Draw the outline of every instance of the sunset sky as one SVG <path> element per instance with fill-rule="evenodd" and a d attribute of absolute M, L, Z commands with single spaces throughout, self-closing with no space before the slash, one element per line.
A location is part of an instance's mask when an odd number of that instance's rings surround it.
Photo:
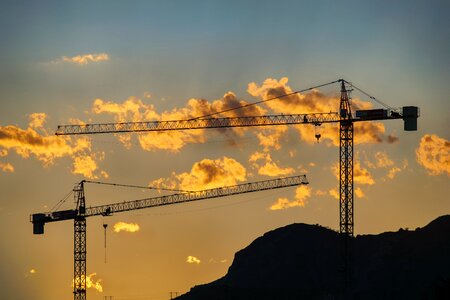
<path fill-rule="evenodd" d="M 267 231 L 296 222 L 322 225 L 338 230 L 338 135 L 336 126 L 320 126 L 321 141 L 316 143 L 314 126 L 306 125 L 259 128 L 66 137 L 54 136 L 57 125 L 108 122 L 185 119 L 220 111 L 233 106 L 266 99 L 276 93 L 287 93 L 343 78 L 392 107 L 419 106 L 421 114 L 416 132 L 403 132 L 403 121 L 365 122 L 355 126 L 355 234 L 370 234 L 424 226 L 438 216 L 450 213 L 450 26 L 449 1 L 1 1 L 0 9 L 0 299 L 68 300 L 73 298 L 71 283 L 73 275 L 73 221 L 46 224 L 44 235 L 33 235 L 29 214 L 49 211 L 83 179 L 136 185 L 195 190 L 301 174 L 307 175 L 310 185 L 117 214 L 109 217 L 88 217 L 88 274 L 90 279 L 89 300 L 100 300 L 107 296 L 122 299 L 168 299 L 170 292 L 186 293 L 192 286 L 218 279 L 225 274 L 236 252 Z M 226 116 L 323 112 L 337 111 L 340 87 L 336 84 L 324 88 L 221 115 Z M 87 206 L 132 200 L 164 194 L 153 191 L 86 184 Z M 352 94 L 354 108 L 382 108 L 366 96 L 354 90 Z M 58 209 L 74 208 L 71 195 Z M 105 264 L 104 231 L 102 224 L 108 224 Z"/>

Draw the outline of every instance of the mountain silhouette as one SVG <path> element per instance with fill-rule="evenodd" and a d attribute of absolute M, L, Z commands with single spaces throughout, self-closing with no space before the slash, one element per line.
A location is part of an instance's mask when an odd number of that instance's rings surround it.
<path fill-rule="evenodd" d="M 234 260 L 225 276 L 213 282 L 193 287 L 189 292 L 175 299 L 181 300 L 276 299 L 441 299 L 450 299 L 450 214 L 436 219 L 426 226 L 415 230 L 401 229 L 396 232 L 387 232 L 376 235 L 360 235 L 349 240 L 347 245 L 352 254 L 349 263 L 349 272 L 345 272 L 344 240 L 337 232 L 318 225 L 292 224 L 266 233 L 252 242 L 249 246 L 236 253 Z M 345 280 L 347 274 L 349 279 Z"/>

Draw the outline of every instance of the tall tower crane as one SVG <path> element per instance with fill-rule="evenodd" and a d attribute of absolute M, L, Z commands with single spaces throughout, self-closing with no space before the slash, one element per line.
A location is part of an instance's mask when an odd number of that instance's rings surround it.
<path fill-rule="evenodd" d="M 354 129 L 352 125 L 356 122 L 382 120 L 404 119 L 404 131 L 416 131 L 419 114 L 419 108 L 414 106 L 407 106 L 400 109 L 393 109 L 358 88 L 354 87 L 351 83 L 341 78 L 332 82 L 315 86 L 288 94 L 230 109 L 224 112 L 292 95 L 339 82 L 341 87 L 339 112 L 300 114 L 291 114 L 256 116 L 230 117 L 209 117 L 218 113 L 187 120 L 109 123 L 77 125 L 59 125 L 55 135 L 69 135 L 115 133 L 158 131 L 183 130 L 215 128 L 285 125 L 306 124 L 320 125 L 324 123 L 339 123 L 339 135 L 340 139 L 339 156 L 339 230 L 342 235 L 349 237 L 354 235 L 354 213 L 353 206 L 354 192 L 353 177 Z M 352 113 L 349 92 L 345 84 L 350 85 L 366 95 L 384 105 L 388 109 L 357 110 L 355 114 Z"/>
<path fill-rule="evenodd" d="M 84 187 L 86 183 L 99 183 L 97 182 L 83 180 L 73 188 L 76 205 L 74 209 L 56 211 L 47 213 L 40 213 L 32 214 L 30 219 L 33 224 L 33 234 L 43 234 L 45 224 L 48 223 L 67 220 L 74 220 L 74 270 L 73 291 L 75 300 L 86 300 L 86 268 L 87 264 L 86 255 L 86 218 L 94 216 L 109 216 L 116 213 L 148 208 L 182 203 L 234 195 L 253 192 L 309 184 L 305 175 L 294 176 L 262 181 L 197 191 L 188 191 L 162 196 L 110 204 L 86 207 L 85 194 Z"/>

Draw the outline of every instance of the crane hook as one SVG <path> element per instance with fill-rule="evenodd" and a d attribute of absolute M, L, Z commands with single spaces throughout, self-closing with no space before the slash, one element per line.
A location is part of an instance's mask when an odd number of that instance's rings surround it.
<path fill-rule="evenodd" d="M 321 136 L 321 134 L 319 130 L 319 126 L 321 126 L 321 123 L 316 123 L 314 124 L 315 128 L 315 138 L 317 139 L 317 143 L 319 143 Z"/>
<path fill-rule="evenodd" d="M 105 254 L 104 261 L 106 265 L 106 260 L 107 262 L 106 257 L 106 230 L 108 226 L 108 224 L 104 223 L 103 223 L 104 233 L 104 252 L 105 250 L 104 256 Z"/>

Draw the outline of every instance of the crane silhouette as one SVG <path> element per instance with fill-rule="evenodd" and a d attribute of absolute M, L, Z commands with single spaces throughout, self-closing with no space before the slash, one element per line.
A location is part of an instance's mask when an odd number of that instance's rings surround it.
<path fill-rule="evenodd" d="M 349 250 L 348 241 L 354 234 L 354 185 L 353 181 L 354 173 L 353 155 L 354 151 L 354 123 L 359 122 L 404 119 L 404 131 L 416 131 L 419 114 L 419 108 L 415 106 L 406 106 L 399 109 L 392 108 L 363 91 L 344 79 L 339 79 L 334 81 L 290 93 L 235 107 L 222 111 L 203 116 L 185 120 L 174 120 L 88 124 L 78 125 L 59 125 L 56 131 L 55 135 L 71 135 L 150 132 L 203 129 L 245 127 L 308 124 L 318 126 L 329 123 L 339 123 L 339 231 L 344 238 L 344 247 L 346 282 L 350 280 L 348 278 Z M 213 117 L 216 115 L 277 99 L 308 91 L 335 83 L 340 83 L 340 102 L 338 111 L 325 113 L 321 112 L 304 114 L 285 114 L 254 116 L 226 117 Z M 371 99 L 383 105 L 386 108 L 376 109 L 357 110 L 353 113 L 351 107 L 350 95 L 351 89 L 347 89 L 347 85 L 360 91 Z M 85 232 L 85 222 L 75 219 L 75 237 L 81 241 Z M 85 265 L 84 272 L 77 269 L 79 265 L 85 264 L 85 257 L 81 252 L 79 263 L 75 254 L 75 274 L 85 274 Z M 41 214 L 35 221 L 35 229 L 42 228 L 38 219 L 45 216 Z M 320 139 L 320 134 L 316 133 L 316 138 Z M 49 218 L 45 217 L 46 222 L 51 222 Z M 85 214 L 81 218 L 85 220 Z M 79 227 L 77 234 L 77 223 Z M 81 195 L 82 191 L 77 192 Z"/>
<path fill-rule="evenodd" d="M 221 128 L 266 126 L 308 124 L 319 126 L 325 123 L 339 123 L 339 138 L 340 142 L 339 151 L 339 231 L 344 235 L 350 237 L 354 235 L 354 214 L 353 207 L 354 191 L 353 178 L 354 126 L 355 122 L 404 119 L 404 131 L 416 131 L 419 114 L 419 108 L 415 106 L 406 106 L 400 109 L 393 109 L 342 78 L 334 81 L 287 94 L 232 108 L 204 116 L 186 120 L 178 120 L 156 121 L 107 123 L 76 125 L 61 125 L 57 127 L 55 135 L 74 135 L 93 134 L 170 131 Z M 225 117 L 212 117 L 212 116 L 234 110 L 289 96 L 339 82 L 341 86 L 339 112 L 296 114 L 286 114 L 255 116 Z M 387 108 L 381 109 L 357 110 L 355 114 L 352 113 L 349 92 L 346 85 L 350 85 Z M 320 138 L 320 134 L 316 134 L 316 138 Z"/>
<path fill-rule="evenodd" d="M 87 259 L 86 255 L 87 251 L 86 240 L 86 218 L 96 216 L 109 216 L 117 213 L 155 207 L 229 196 L 247 193 L 281 188 L 309 184 L 305 175 L 300 175 L 269 180 L 253 182 L 231 186 L 195 191 L 186 191 L 168 195 L 96 206 L 86 206 L 85 191 L 85 183 L 119 185 L 122 185 L 83 180 L 75 186 L 73 190 L 76 206 L 74 209 L 56 211 L 45 213 L 38 213 L 32 214 L 30 219 L 33 224 L 33 234 L 43 234 L 45 224 L 48 223 L 69 220 L 74 220 L 74 268 L 73 291 L 75 300 L 86 300 L 86 275 Z"/>

